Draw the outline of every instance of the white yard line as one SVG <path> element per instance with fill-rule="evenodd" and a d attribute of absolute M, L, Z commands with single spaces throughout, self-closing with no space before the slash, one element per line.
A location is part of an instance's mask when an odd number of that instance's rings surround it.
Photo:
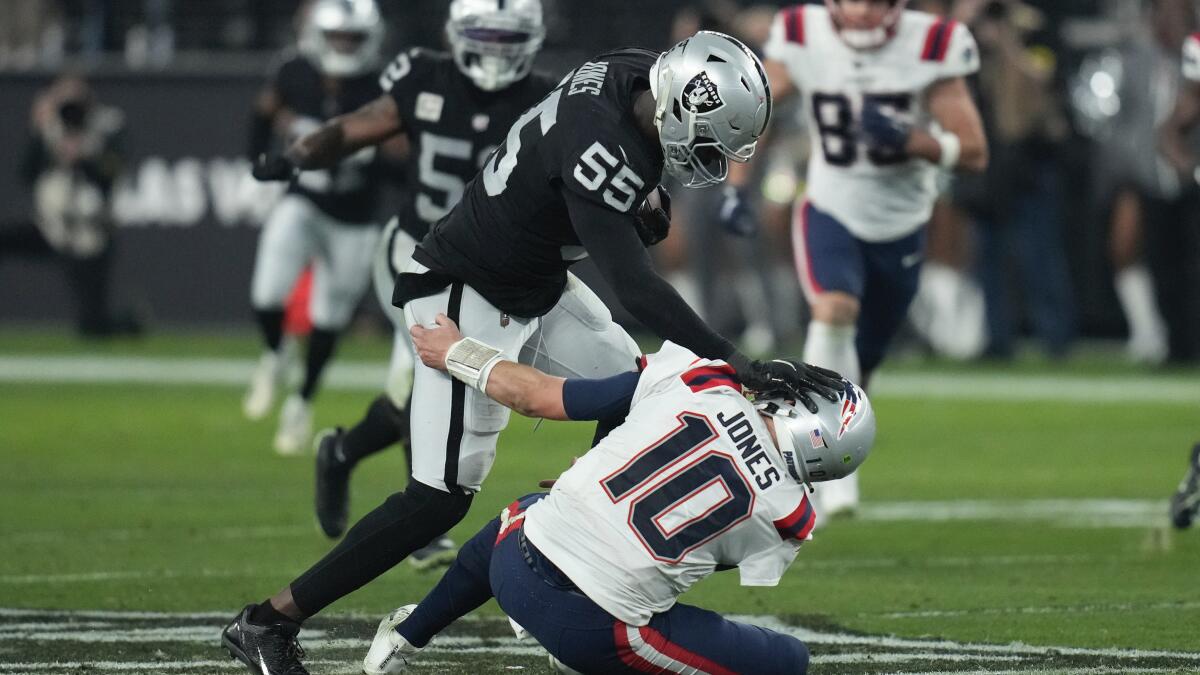
<path fill-rule="evenodd" d="M 1167 602 L 1140 604 L 1129 603 L 1109 604 L 991 608 L 981 608 L 965 610 L 931 610 L 878 613 L 859 613 L 860 617 L 896 619 L 948 618 L 965 616 L 986 615 L 1072 614 L 1076 613 L 1145 611 L 1168 610 L 1193 610 L 1200 609 L 1200 601 L 1186 601 L 1184 602 Z"/>
<path fill-rule="evenodd" d="M 1157 377 L 1119 376 L 972 374 L 940 374 L 896 373 L 884 371 L 872 382 L 873 394 L 896 398 L 998 401 L 1138 402 L 1171 404 L 1200 407 L 1200 378 L 1172 376 Z M 194 357 L 81 356 L 29 355 L 25 356 L 0 356 L 0 382 L 58 383 L 244 386 L 256 362 L 250 359 Z M 388 369 L 385 362 L 339 361 L 331 367 L 325 379 L 325 386 L 334 389 L 374 392 L 382 387 Z"/>

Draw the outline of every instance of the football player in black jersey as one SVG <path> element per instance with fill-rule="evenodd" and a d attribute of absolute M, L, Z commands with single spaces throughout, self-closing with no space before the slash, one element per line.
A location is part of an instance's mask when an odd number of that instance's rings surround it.
<path fill-rule="evenodd" d="M 573 71 L 537 105 L 525 112 L 467 187 L 462 201 L 423 238 L 396 284 L 393 303 L 403 308 L 408 326 L 432 324 L 438 315 L 447 314 L 467 334 L 547 372 L 590 378 L 611 377 L 637 368 L 636 348 L 586 286 L 567 274 L 571 263 L 589 254 L 624 306 L 654 333 L 710 358 L 728 361 L 748 388 L 760 391 L 787 389 L 798 402 L 816 411 L 813 394 L 836 400 L 841 377 L 800 363 L 752 361 L 709 328 L 654 271 L 645 247 L 665 236 L 661 210 L 641 207 L 662 197 L 656 185 L 664 168 L 690 188 L 716 184 L 726 178 L 729 160 L 748 161 L 770 117 L 770 93 L 760 61 L 739 41 L 719 33 L 702 32 L 662 54 L 631 48 L 604 53 Z M 279 658 L 260 667 L 270 672 L 299 672 L 298 624 L 369 581 L 460 521 L 493 462 L 496 437 L 507 421 L 509 410 L 443 373 L 417 363 L 411 417 L 413 481 L 353 526 L 334 550 L 271 599 L 246 608 L 223 632 L 231 652 L 246 644 Z M 318 166 L 371 139 L 346 125 L 328 125 L 289 159 L 302 168 Z M 489 0 L 499 6 L 513 0 Z"/>
<path fill-rule="evenodd" d="M 467 185 L 521 113 L 539 101 L 557 82 L 531 70 L 533 58 L 541 47 L 543 33 L 540 0 L 509 1 L 499 10 L 495 0 L 473 1 L 452 2 L 447 31 L 453 54 L 416 49 L 401 54 L 382 72 L 381 83 L 385 93 L 378 101 L 339 120 L 343 127 L 372 140 L 402 133 L 411 145 L 407 170 L 413 198 L 403 212 L 386 225 L 375 263 L 375 286 L 381 305 L 396 328 L 386 391 L 374 400 L 360 421 L 345 431 L 340 428 L 319 434 L 316 474 L 316 513 L 321 530 L 329 537 L 339 537 L 346 528 L 348 511 L 348 483 L 351 470 L 364 458 L 408 437 L 408 399 L 412 389 L 413 363 L 410 341 L 402 312 L 390 303 L 396 275 L 407 266 L 417 242 L 460 200 Z M 413 553 L 408 560 L 419 567 L 452 560 L 455 548 L 444 536 Z M 297 154 L 321 147 L 317 138 L 303 138 Z M 479 56 L 499 47 L 509 55 L 498 60 Z"/>
<path fill-rule="evenodd" d="M 260 235 L 250 296 L 266 346 L 243 402 L 243 411 L 249 419 L 259 420 L 270 412 L 287 371 L 289 350 L 283 339 L 284 304 L 301 272 L 312 262 L 313 282 L 311 309 L 313 328 L 308 344 L 305 377 L 299 391 L 284 402 L 274 443 L 280 454 L 296 454 L 306 448 L 311 434 L 311 404 L 321 374 L 370 279 L 370 264 L 381 229 L 374 220 L 378 199 L 375 148 L 366 148 L 327 168 L 299 176 L 269 216 Z M 253 127 L 252 156 L 258 156 L 270 146 L 275 135 L 291 140 L 321 126 L 322 121 L 357 108 L 378 97 L 378 55 L 384 29 L 374 0 L 319 0 L 308 11 L 298 53 L 279 64 L 257 102 Z"/>

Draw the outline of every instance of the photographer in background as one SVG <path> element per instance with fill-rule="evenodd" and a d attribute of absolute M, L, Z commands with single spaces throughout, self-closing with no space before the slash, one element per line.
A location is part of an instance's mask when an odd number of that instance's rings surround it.
<path fill-rule="evenodd" d="M 129 313 L 115 314 L 109 308 L 109 286 L 113 256 L 113 233 L 111 210 L 112 186 L 123 165 L 119 148 L 124 124 L 123 115 L 118 109 L 100 104 L 85 81 L 77 76 L 65 75 L 36 97 L 31 114 L 31 133 L 21 165 L 23 178 L 33 191 L 34 223 L 44 239 L 60 260 L 76 302 L 76 321 L 78 332 L 86 338 L 139 333 L 142 328 Z"/>

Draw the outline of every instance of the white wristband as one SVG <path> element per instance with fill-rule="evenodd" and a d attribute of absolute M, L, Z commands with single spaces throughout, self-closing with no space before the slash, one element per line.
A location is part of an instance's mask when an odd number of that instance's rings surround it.
<path fill-rule="evenodd" d="M 933 138 L 937 141 L 940 147 L 940 157 L 938 163 L 942 168 L 950 170 L 955 169 L 958 165 L 961 154 L 961 139 L 955 134 L 947 131 L 937 130 L 932 133 Z"/>
<path fill-rule="evenodd" d="M 480 391 L 485 393 L 486 383 L 491 371 L 503 358 L 501 351 L 482 342 L 469 337 L 456 342 L 448 349 L 446 357 L 446 367 L 451 376 Z"/>

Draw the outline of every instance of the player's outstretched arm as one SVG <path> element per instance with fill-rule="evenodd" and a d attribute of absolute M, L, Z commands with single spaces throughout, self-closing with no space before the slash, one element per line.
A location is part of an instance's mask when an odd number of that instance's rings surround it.
<path fill-rule="evenodd" d="M 1200 121 L 1200 83 L 1187 82 L 1180 89 L 1174 109 L 1160 130 L 1159 142 L 1161 151 L 1171 164 L 1182 174 L 1191 175 L 1197 173 L 1197 157 L 1190 148 L 1187 139 L 1190 133 Z"/>
<path fill-rule="evenodd" d="M 301 170 L 330 168 L 336 165 L 343 159 L 366 147 L 379 144 L 403 130 L 402 120 L 395 100 L 389 95 L 384 95 L 354 111 L 331 119 L 315 131 L 296 140 L 285 153 L 285 158 Z"/>
<path fill-rule="evenodd" d="M 987 168 L 989 158 L 987 142 L 981 118 L 964 78 L 956 77 L 942 80 L 931 86 L 928 93 L 928 107 L 931 115 L 941 128 L 937 133 L 914 129 L 905 146 L 908 156 L 921 157 L 948 169 L 981 172 Z"/>
<path fill-rule="evenodd" d="M 500 353 L 481 343 L 465 340 L 455 323 L 444 314 L 438 314 L 435 327 L 413 326 L 410 331 L 417 354 L 426 366 L 445 372 L 483 391 L 495 401 L 525 416 L 557 420 L 569 420 L 563 402 L 563 387 L 564 379 L 547 375 L 531 367 L 502 359 Z"/>
<path fill-rule="evenodd" d="M 705 358 L 723 360 L 735 368 L 743 385 L 757 391 L 789 390 L 814 414 L 818 410 L 809 393 L 836 401 L 842 385 L 838 374 L 801 363 L 778 361 L 764 362 L 750 359 L 738 351 L 734 345 L 707 325 L 670 285 L 658 275 L 628 216 L 564 192 L 571 221 L 581 242 L 622 305 L 636 319 L 662 339 L 674 342 Z"/>

